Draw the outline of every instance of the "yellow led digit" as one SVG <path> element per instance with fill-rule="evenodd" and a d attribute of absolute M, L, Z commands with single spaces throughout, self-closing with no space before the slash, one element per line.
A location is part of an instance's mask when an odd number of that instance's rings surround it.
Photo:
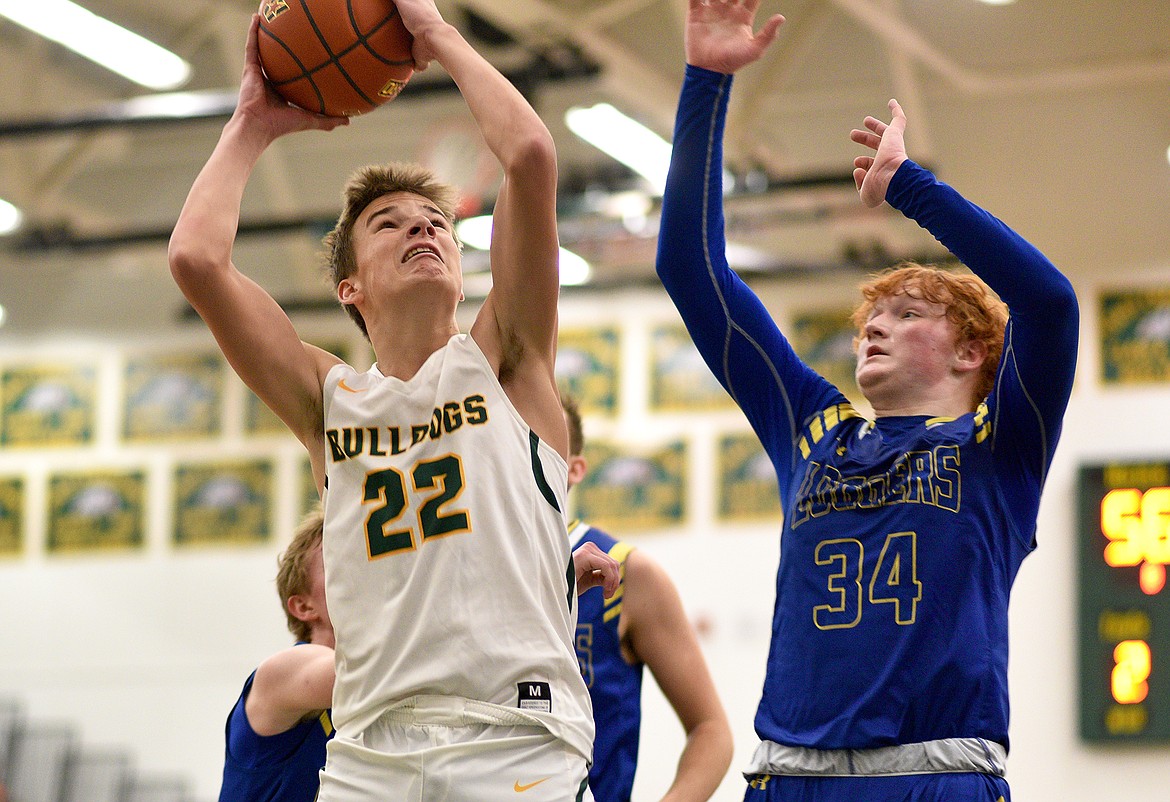
<path fill-rule="evenodd" d="M 1135 704 L 1143 701 L 1148 693 L 1148 680 L 1151 668 L 1151 653 L 1148 644 L 1141 640 L 1127 640 L 1117 644 L 1113 654 L 1115 663 L 1111 677 L 1111 688 L 1114 699 L 1121 704 Z"/>
<path fill-rule="evenodd" d="M 1110 542 L 1105 546 L 1104 557 L 1106 564 L 1115 567 L 1133 566 L 1140 563 L 1144 556 L 1141 509 L 1142 493 L 1135 488 L 1120 488 L 1109 491 L 1101 501 L 1101 531 Z"/>
<path fill-rule="evenodd" d="M 1146 491 L 1142 497 L 1141 508 L 1141 516 L 1145 556 L 1147 562 L 1165 565 L 1170 562 L 1170 487 L 1157 487 Z"/>

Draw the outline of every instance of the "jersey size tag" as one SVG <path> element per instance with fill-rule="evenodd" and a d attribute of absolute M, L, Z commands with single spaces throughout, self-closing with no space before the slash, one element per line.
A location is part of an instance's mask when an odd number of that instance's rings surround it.
<path fill-rule="evenodd" d="M 545 682 L 520 682 L 518 686 L 518 707 L 523 710 L 530 710 L 551 713 L 552 704 L 550 683 Z"/>

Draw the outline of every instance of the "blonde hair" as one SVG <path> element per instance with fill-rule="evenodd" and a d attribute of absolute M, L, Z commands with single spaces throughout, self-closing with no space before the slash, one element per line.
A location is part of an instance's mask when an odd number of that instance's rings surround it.
<path fill-rule="evenodd" d="M 852 322 L 858 331 L 856 338 L 860 338 L 875 304 L 880 299 L 904 294 L 944 306 L 946 316 L 956 328 L 958 342 L 979 342 L 984 344 L 987 352 L 975 389 L 975 402 L 987 396 L 992 389 L 1002 351 L 1008 315 L 1007 307 L 983 281 L 973 274 L 956 272 L 933 265 L 922 265 L 912 262 L 905 262 L 872 275 L 860 286 L 863 299 L 852 315 Z"/>
<path fill-rule="evenodd" d="M 288 627 L 298 641 L 310 641 L 311 629 L 308 623 L 293 616 L 288 608 L 288 601 L 293 596 L 307 594 L 310 590 L 309 557 L 321 545 L 323 536 L 323 509 L 319 503 L 302 520 L 295 531 L 292 541 L 279 558 L 276 586 L 287 620 Z"/>
<path fill-rule="evenodd" d="M 343 191 L 343 210 L 335 226 L 323 239 L 329 272 L 334 288 L 356 271 L 356 261 L 353 248 L 353 229 L 357 219 L 369 204 L 382 196 L 397 192 L 407 192 L 426 198 L 452 223 L 452 233 L 458 243 L 458 236 L 454 233 L 455 211 L 457 195 L 455 188 L 439 181 L 432 172 L 418 165 L 403 163 L 392 163 L 384 165 L 370 165 L 357 170 L 350 178 Z M 368 331 L 359 310 L 353 304 L 344 304 L 345 310 L 368 339 Z"/>

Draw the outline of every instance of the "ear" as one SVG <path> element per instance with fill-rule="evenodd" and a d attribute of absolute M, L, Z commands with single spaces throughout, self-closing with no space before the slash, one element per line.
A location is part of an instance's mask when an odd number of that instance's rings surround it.
<path fill-rule="evenodd" d="M 310 598 L 306 595 L 297 594 L 290 596 L 286 604 L 289 612 L 293 617 L 301 621 L 310 622 L 317 617 L 314 606 Z"/>
<path fill-rule="evenodd" d="M 988 356 L 988 349 L 985 342 L 977 340 L 966 340 L 956 345 L 956 370 L 966 373 L 979 370 Z"/>
<path fill-rule="evenodd" d="M 588 467 L 587 462 L 584 457 L 578 455 L 574 456 L 570 456 L 568 462 L 568 484 L 570 488 L 582 481 L 587 473 Z"/>
<path fill-rule="evenodd" d="M 356 281 L 353 277 L 348 277 L 343 279 L 338 283 L 336 291 L 339 302 L 344 305 L 351 305 L 356 303 L 355 297 L 361 292 L 360 288 Z"/>

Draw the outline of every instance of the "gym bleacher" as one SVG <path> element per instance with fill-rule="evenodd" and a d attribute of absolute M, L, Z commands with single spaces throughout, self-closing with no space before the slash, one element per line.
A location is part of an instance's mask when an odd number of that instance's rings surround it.
<path fill-rule="evenodd" d="M 83 742 L 76 729 L 68 722 L 30 718 L 18 700 L 0 697 L 0 788 L 7 789 L 7 799 L 0 793 L 1 802 L 194 802 L 189 781 L 181 776 L 140 771 L 136 769 L 132 754 L 109 747 L 95 747 Z"/>

